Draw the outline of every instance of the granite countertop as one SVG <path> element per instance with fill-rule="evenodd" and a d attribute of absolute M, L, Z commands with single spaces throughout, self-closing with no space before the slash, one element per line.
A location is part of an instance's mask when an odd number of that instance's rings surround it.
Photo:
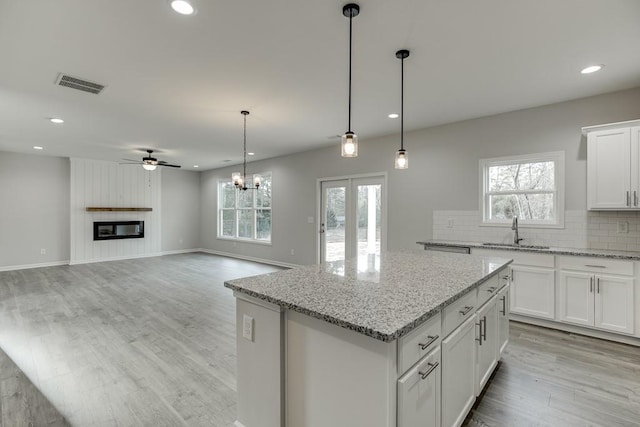
<path fill-rule="evenodd" d="M 640 252 L 630 251 L 621 251 L 593 249 L 571 248 L 551 247 L 543 249 L 539 247 L 522 245 L 518 246 L 513 246 L 497 243 L 489 245 L 477 242 L 446 241 L 438 240 L 424 240 L 415 243 L 423 245 L 453 247 L 476 248 L 498 250 L 520 251 L 558 255 L 583 256 L 598 257 L 629 260 L 640 260 Z"/>
<path fill-rule="evenodd" d="M 487 280 L 512 261 L 502 258 L 422 251 L 387 252 L 379 256 L 366 256 L 351 260 L 308 266 L 225 282 L 225 286 L 237 292 L 261 299 L 360 333 L 385 342 L 390 342 L 404 335 L 454 301 Z"/>

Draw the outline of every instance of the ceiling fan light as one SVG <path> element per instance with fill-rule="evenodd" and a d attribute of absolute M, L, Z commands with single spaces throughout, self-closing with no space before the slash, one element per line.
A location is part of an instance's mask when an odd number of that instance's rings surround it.
<path fill-rule="evenodd" d="M 395 161 L 395 169 L 408 169 L 408 154 L 405 149 L 401 149 L 396 152 Z"/>
<path fill-rule="evenodd" d="M 350 131 L 345 133 L 342 137 L 342 144 L 341 142 L 342 150 L 342 157 L 358 157 L 358 139 L 357 135 Z"/>
<path fill-rule="evenodd" d="M 153 164 L 146 163 L 141 166 L 146 170 L 151 171 L 152 171 L 156 169 L 157 165 Z"/>

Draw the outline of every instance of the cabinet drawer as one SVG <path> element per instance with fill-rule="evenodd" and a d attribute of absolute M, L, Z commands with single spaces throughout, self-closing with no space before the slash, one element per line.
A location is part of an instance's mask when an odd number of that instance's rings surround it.
<path fill-rule="evenodd" d="M 492 296 L 496 295 L 498 291 L 502 286 L 503 280 L 501 280 L 501 276 L 506 275 L 506 269 L 501 272 L 480 285 L 478 288 L 478 307 L 480 307 L 486 303 Z"/>
<path fill-rule="evenodd" d="M 441 420 L 440 414 L 441 406 L 441 350 L 438 346 L 428 355 L 423 358 L 417 365 L 398 380 L 397 385 L 398 398 L 397 402 L 398 416 L 398 427 L 433 426 L 441 426 Z"/>
<path fill-rule="evenodd" d="M 440 345 L 440 342 L 442 337 L 441 314 L 439 313 L 431 318 L 400 339 L 398 349 L 399 372 L 403 373 L 424 356 Z"/>
<path fill-rule="evenodd" d="M 513 264 L 541 267 L 545 267 L 554 268 L 555 264 L 555 256 L 547 253 L 536 253 L 517 250 L 510 251 L 506 250 L 480 249 L 473 248 L 471 253 L 474 255 L 491 256 L 510 259 L 513 259 Z"/>
<path fill-rule="evenodd" d="M 443 334 L 446 337 L 463 322 L 474 315 L 477 309 L 477 290 L 475 289 L 455 301 L 444 309 Z"/>
<path fill-rule="evenodd" d="M 631 261 L 610 259 L 595 257 L 569 256 L 558 256 L 558 268 L 564 270 L 573 270 L 596 273 L 607 274 L 616 274 L 632 276 L 633 274 L 633 262 Z"/>

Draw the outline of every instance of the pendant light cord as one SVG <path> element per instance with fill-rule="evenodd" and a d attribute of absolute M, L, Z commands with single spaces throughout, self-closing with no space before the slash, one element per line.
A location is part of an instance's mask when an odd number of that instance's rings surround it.
<path fill-rule="evenodd" d="M 403 128 L 404 116 L 404 111 L 403 113 L 404 107 L 404 58 L 402 58 L 401 61 L 401 151 L 404 151 L 403 140 L 404 132 Z"/>
<path fill-rule="evenodd" d="M 353 14 L 352 10 L 349 14 L 349 94 L 348 105 L 349 109 L 348 118 L 348 131 L 351 132 L 351 114 L 352 92 L 352 24 Z"/>
<path fill-rule="evenodd" d="M 244 118 L 244 151 L 243 170 L 243 178 L 244 184 L 242 185 L 246 186 L 246 158 L 247 154 L 246 145 L 246 114 L 243 114 Z"/>

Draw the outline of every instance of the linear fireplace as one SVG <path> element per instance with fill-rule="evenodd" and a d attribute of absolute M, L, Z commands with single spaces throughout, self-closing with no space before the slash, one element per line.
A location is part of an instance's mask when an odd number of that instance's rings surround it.
<path fill-rule="evenodd" d="M 94 240 L 128 239 L 139 238 L 144 238 L 144 221 L 111 221 L 109 222 L 94 222 Z"/>

